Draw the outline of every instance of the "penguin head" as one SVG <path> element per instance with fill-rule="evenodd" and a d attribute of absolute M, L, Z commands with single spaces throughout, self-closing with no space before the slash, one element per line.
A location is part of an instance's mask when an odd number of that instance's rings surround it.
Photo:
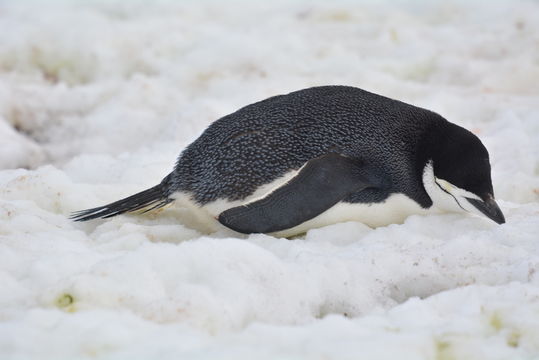
<path fill-rule="evenodd" d="M 448 211 L 464 211 L 487 217 L 499 224 L 505 223 L 504 215 L 494 200 L 494 195 L 491 177 L 491 170 L 488 152 L 478 137 L 467 130 L 448 122 L 431 142 L 430 152 L 423 170 L 423 182 L 425 189 L 436 207 Z"/>

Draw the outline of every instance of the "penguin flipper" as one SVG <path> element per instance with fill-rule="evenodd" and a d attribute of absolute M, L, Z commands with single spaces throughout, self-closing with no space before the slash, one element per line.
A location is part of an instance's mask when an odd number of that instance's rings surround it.
<path fill-rule="evenodd" d="M 220 223 L 240 233 L 269 233 L 291 228 L 315 217 L 339 202 L 348 195 L 371 186 L 369 171 L 362 162 L 336 153 L 329 153 L 320 157 L 310 160 L 303 166 L 295 177 L 260 200 L 226 210 L 219 215 L 218 219 Z"/>

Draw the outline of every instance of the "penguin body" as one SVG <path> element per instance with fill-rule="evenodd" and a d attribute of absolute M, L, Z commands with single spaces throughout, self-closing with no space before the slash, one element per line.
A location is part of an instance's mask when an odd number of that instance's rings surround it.
<path fill-rule="evenodd" d="M 484 214 L 501 224 L 503 216 L 493 201 L 488 153 L 477 137 L 468 131 L 449 122 L 436 113 L 352 87 L 340 86 L 325 86 L 301 90 L 285 95 L 276 96 L 247 106 L 214 122 L 190 145 L 181 153 L 174 169 L 158 186 L 105 206 L 73 214 L 75 220 L 87 220 L 100 217 L 108 217 L 129 211 L 158 208 L 174 201 L 195 207 L 207 215 L 210 223 L 214 217 L 223 225 L 242 233 L 262 232 L 288 236 L 331 223 L 353 220 L 376 226 L 403 221 L 409 214 L 420 214 L 439 210 L 433 203 L 433 197 L 442 205 L 442 210 L 462 210 Z M 437 181 L 438 172 L 444 176 Z"/>

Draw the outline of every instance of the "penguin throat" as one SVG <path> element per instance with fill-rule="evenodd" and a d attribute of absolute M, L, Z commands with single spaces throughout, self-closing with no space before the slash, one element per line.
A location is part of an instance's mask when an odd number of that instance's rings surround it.
<path fill-rule="evenodd" d="M 443 179 L 437 178 L 434 173 L 433 161 L 429 160 L 424 167 L 422 179 L 424 188 L 431 199 L 433 203 L 433 205 L 442 210 L 454 212 L 473 212 L 473 207 L 466 198 L 476 199 L 480 200 L 478 196 L 470 192 L 456 186 Z"/>

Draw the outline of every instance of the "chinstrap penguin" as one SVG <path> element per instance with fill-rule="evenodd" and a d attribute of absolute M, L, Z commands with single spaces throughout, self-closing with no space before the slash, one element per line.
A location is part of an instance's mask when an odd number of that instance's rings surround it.
<path fill-rule="evenodd" d="M 191 144 L 180 155 L 173 171 L 156 186 L 108 205 L 74 213 L 72 219 L 79 221 L 110 217 L 128 212 L 155 210 L 175 201 L 200 212 L 215 229 L 221 224 L 240 233 L 271 233 L 281 236 L 291 236 L 313 228 L 344 221 L 359 221 L 373 227 L 402 222 L 410 214 L 423 214 L 434 211 L 459 211 L 483 215 L 500 224 L 506 221 L 494 199 L 488 151 L 474 134 L 433 112 L 357 88 L 344 86 L 323 86 L 310 88 L 270 98 L 247 106 L 214 122 Z"/>

